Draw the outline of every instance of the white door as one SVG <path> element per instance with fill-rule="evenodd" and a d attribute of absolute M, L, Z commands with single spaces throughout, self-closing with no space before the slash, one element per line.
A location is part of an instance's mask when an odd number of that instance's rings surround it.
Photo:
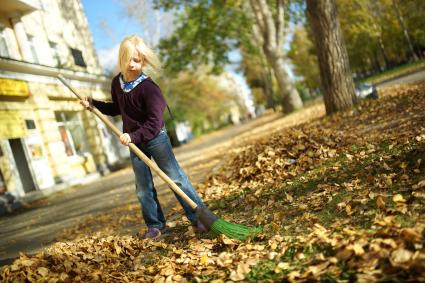
<path fill-rule="evenodd" d="M 33 129 L 28 131 L 28 136 L 22 139 L 25 146 L 24 146 L 28 162 L 33 175 L 39 189 L 44 189 L 52 186 L 55 184 L 52 172 L 45 155 L 45 150 L 43 146 L 43 142 L 40 134 L 37 129 Z"/>

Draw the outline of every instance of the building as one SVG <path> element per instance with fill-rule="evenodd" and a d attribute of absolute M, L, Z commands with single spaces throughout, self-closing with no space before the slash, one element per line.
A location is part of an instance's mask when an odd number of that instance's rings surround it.
<path fill-rule="evenodd" d="M 95 51 L 83 8 L 79 0 L 2 0 L 0 7 L 0 192 L 6 190 L 17 196 L 22 196 L 31 192 L 54 187 L 60 184 L 75 184 L 90 176 L 97 176 L 127 156 L 129 151 L 120 146 L 103 124 L 91 113 L 84 110 L 73 95 L 56 77 L 60 72 L 81 95 L 91 95 L 96 98 L 107 100 L 110 96 L 110 79 L 104 75 Z M 115 120 L 119 127 L 120 121 Z"/>

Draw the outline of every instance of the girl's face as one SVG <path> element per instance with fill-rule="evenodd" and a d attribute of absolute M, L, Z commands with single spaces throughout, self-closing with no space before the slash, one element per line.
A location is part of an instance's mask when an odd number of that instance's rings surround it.
<path fill-rule="evenodd" d="M 142 72 L 143 63 L 143 59 L 139 52 L 135 51 L 134 51 L 131 57 L 127 67 L 127 73 L 130 77 L 137 76 Z"/>

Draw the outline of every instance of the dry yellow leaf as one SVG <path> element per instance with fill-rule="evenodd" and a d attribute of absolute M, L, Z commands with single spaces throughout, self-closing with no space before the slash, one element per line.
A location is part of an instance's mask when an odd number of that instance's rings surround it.
<path fill-rule="evenodd" d="M 414 254 L 410 251 L 403 248 L 400 248 L 395 250 L 391 253 L 390 260 L 391 264 L 395 266 L 402 266 L 408 263 L 411 259 L 413 255 Z"/>
<path fill-rule="evenodd" d="M 406 201 L 401 194 L 397 194 L 393 196 L 393 201 L 397 203 L 398 202 L 406 202 Z"/>
<path fill-rule="evenodd" d="M 47 268 L 43 267 L 39 267 L 38 266 L 37 271 L 41 276 L 46 277 L 48 275 L 49 271 Z"/>
<path fill-rule="evenodd" d="M 242 263 L 238 265 L 236 271 L 235 270 L 231 271 L 230 278 L 231 280 L 236 281 L 241 281 L 245 279 L 245 274 L 249 272 L 250 270 L 250 268 L 248 264 Z"/>
<path fill-rule="evenodd" d="M 313 276 L 317 276 L 323 273 L 329 265 L 330 263 L 326 261 L 326 262 L 321 263 L 321 264 L 310 266 L 307 268 L 307 273 L 311 273 Z"/>
<path fill-rule="evenodd" d="M 206 255 L 202 255 L 200 258 L 200 264 L 202 265 L 207 264 L 208 260 L 208 256 Z"/>
<path fill-rule="evenodd" d="M 290 266 L 288 262 L 279 262 L 275 268 L 274 271 L 276 273 L 280 273 L 284 270 L 288 269 Z"/>

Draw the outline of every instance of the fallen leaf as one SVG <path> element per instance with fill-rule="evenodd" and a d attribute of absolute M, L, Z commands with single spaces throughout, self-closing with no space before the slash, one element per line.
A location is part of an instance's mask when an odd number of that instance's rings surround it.
<path fill-rule="evenodd" d="M 423 180 L 422 180 L 415 185 L 412 186 L 412 189 L 417 190 L 425 187 L 425 179 Z"/>
<path fill-rule="evenodd" d="M 288 269 L 290 266 L 288 262 L 279 262 L 275 268 L 274 271 L 276 273 L 280 273 L 284 270 Z"/>
<path fill-rule="evenodd" d="M 238 265 L 236 271 L 232 271 L 230 275 L 230 279 L 234 281 L 241 281 L 245 279 L 245 274 L 249 272 L 250 270 L 250 268 L 248 264 L 246 264 L 242 263 Z"/>
<path fill-rule="evenodd" d="M 379 195 L 376 199 L 376 203 L 378 208 L 382 210 L 385 209 L 386 205 L 385 198 L 383 196 Z"/>
<path fill-rule="evenodd" d="M 400 233 L 400 237 L 412 243 L 419 242 L 421 239 L 422 238 L 420 233 L 415 230 L 411 228 L 403 228 Z"/>
<path fill-rule="evenodd" d="M 49 271 L 47 268 L 43 267 L 39 267 L 38 266 L 37 271 L 41 276 L 46 277 L 48 275 Z"/>
<path fill-rule="evenodd" d="M 395 250 L 391 253 L 390 260 L 391 264 L 394 266 L 404 266 L 411 260 L 413 253 L 408 250 L 402 248 L 398 248 L 400 249 Z"/>
<path fill-rule="evenodd" d="M 393 201 L 397 203 L 398 202 L 404 202 L 402 203 L 406 202 L 406 201 L 401 194 L 397 194 L 393 196 Z"/>

